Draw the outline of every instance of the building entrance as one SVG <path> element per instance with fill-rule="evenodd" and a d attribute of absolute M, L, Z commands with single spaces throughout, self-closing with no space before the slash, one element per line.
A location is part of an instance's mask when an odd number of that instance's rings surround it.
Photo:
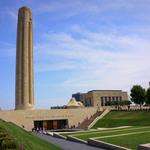
<path fill-rule="evenodd" d="M 35 129 L 39 128 L 43 128 L 41 129 L 45 128 L 47 130 L 59 129 L 63 129 L 67 127 L 68 125 L 68 120 L 66 119 L 67 120 L 63 119 L 65 120 L 40 120 L 34 121 L 34 127 Z"/>

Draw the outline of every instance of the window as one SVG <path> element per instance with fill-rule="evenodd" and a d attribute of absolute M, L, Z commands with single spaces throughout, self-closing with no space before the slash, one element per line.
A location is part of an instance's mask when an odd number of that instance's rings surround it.
<path fill-rule="evenodd" d="M 101 99 L 101 106 L 104 106 L 104 100 L 102 96 Z"/>
<path fill-rule="evenodd" d="M 115 97 L 113 95 L 112 100 L 115 101 Z"/>
<path fill-rule="evenodd" d="M 122 97 L 120 95 L 119 100 L 122 101 Z"/>
<path fill-rule="evenodd" d="M 116 97 L 116 101 L 118 101 L 118 97 Z"/>

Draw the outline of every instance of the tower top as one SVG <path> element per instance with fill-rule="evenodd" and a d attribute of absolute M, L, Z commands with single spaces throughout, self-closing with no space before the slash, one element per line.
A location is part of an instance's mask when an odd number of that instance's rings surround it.
<path fill-rule="evenodd" d="M 24 6 L 20 8 L 19 9 L 18 16 L 18 20 L 25 20 L 29 22 L 32 21 L 32 10 L 29 8 L 25 6 Z"/>
<path fill-rule="evenodd" d="M 18 9 L 21 10 L 26 10 L 31 11 L 31 9 L 29 7 L 25 6 L 22 7 Z"/>

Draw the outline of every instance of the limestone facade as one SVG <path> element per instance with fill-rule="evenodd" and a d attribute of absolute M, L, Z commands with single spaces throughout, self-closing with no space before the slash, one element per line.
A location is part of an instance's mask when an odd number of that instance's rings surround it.
<path fill-rule="evenodd" d="M 18 17 L 17 32 L 17 38 L 16 57 L 16 92 L 15 97 L 16 95 L 16 101 L 15 108 L 16 110 L 21 109 L 34 109 L 34 93 L 33 68 L 33 45 L 32 18 L 32 13 L 30 9 L 26 7 L 23 7 L 19 9 Z"/>
<path fill-rule="evenodd" d="M 34 126 L 34 121 L 55 120 L 63 120 L 63 119 L 67 120 L 68 124 L 69 127 L 73 126 L 77 127 L 79 123 L 82 123 L 85 119 L 89 118 L 94 114 L 97 112 L 97 107 L 89 107 L 87 108 L 66 109 L 61 109 L 43 110 L 8 110 L 0 111 L 0 118 L 6 121 L 12 122 L 21 127 L 24 127 L 25 130 L 30 131 L 31 131 Z"/>

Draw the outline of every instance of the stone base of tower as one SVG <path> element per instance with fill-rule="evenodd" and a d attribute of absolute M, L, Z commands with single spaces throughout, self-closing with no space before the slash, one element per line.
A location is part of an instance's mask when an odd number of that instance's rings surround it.
<path fill-rule="evenodd" d="M 28 106 L 22 105 L 16 105 L 15 110 L 34 110 L 35 109 L 34 106 L 29 104 Z"/>

